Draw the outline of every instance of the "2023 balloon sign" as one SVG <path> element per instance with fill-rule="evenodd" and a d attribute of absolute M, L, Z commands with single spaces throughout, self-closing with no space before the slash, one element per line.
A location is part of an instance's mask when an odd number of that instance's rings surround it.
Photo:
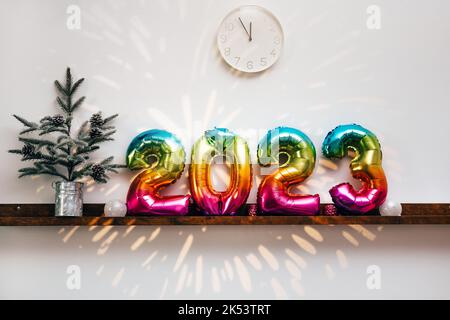
<path fill-rule="evenodd" d="M 193 146 L 189 171 L 189 181 L 192 197 L 199 209 L 206 215 L 235 215 L 245 203 L 249 195 L 253 180 L 249 149 L 245 140 L 227 129 L 217 128 L 207 131 Z M 307 135 L 297 129 L 285 127 L 279 127 L 267 132 L 259 144 L 257 154 L 258 163 L 264 167 L 276 165 L 276 170 L 264 178 L 258 189 L 257 199 L 258 213 L 272 215 L 317 215 L 320 211 L 320 195 L 303 195 L 293 194 L 288 191 L 292 186 L 300 184 L 312 174 L 315 166 L 316 152 L 314 145 Z M 189 213 L 190 195 L 168 196 L 164 197 L 158 194 L 160 190 L 179 179 L 185 167 L 185 151 L 180 141 L 170 132 L 155 129 L 143 132 L 133 139 L 127 151 L 127 166 L 132 170 L 144 170 L 135 177 L 129 189 L 127 197 L 127 207 L 129 215 L 185 215 Z M 351 162 L 350 168 L 352 176 L 362 182 L 362 189 L 356 190 L 348 183 L 339 184 L 330 189 L 330 194 L 336 207 L 355 214 L 364 214 L 379 207 L 385 201 L 387 194 L 387 183 L 381 163 L 382 159 L 381 147 L 375 135 L 365 128 L 355 124 L 338 126 L 327 135 L 323 143 L 322 152 L 326 158 L 343 158 L 350 148 L 356 155 Z M 222 192 L 214 190 L 211 180 L 211 168 L 215 157 L 221 157 L 230 167 L 230 182 L 226 190 Z"/>

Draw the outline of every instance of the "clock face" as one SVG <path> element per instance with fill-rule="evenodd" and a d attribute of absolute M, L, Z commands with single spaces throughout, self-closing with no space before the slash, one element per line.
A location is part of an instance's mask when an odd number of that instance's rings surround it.
<path fill-rule="evenodd" d="M 242 72 L 253 73 L 265 70 L 274 64 L 280 56 L 284 40 L 282 28 L 276 17 L 267 10 L 261 7 L 253 5 L 249 5 L 240 7 L 232 11 L 225 17 L 220 26 L 217 38 L 218 47 L 221 54 L 225 61 L 232 67 Z"/>

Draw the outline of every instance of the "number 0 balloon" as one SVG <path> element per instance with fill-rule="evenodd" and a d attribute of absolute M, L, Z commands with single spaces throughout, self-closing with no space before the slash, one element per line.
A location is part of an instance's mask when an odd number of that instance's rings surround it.
<path fill-rule="evenodd" d="M 183 172 L 185 159 L 185 152 L 181 143 L 174 135 L 167 131 L 154 129 L 141 133 L 133 139 L 128 148 L 126 162 L 129 169 L 133 170 L 146 169 L 134 179 L 129 189 L 127 197 L 127 208 L 129 214 L 168 215 L 186 215 L 188 212 L 188 208 L 190 196 L 172 196 L 162 197 L 157 193 L 162 189 L 177 180 Z"/>
<path fill-rule="evenodd" d="M 248 146 L 244 140 L 227 129 L 221 128 L 214 128 L 216 129 L 206 131 L 204 135 L 194 144 L 192 152 L 189 176 L 192 196 L 197 204 L 204 213 L 212 215 L 231 215 L 236 214 L 242 205 L 244 205 L 249 195 L 252 183 L 252 171 Z M 220 192 L 214 190 L 211 180 L 211 168 L 212 162 L 215 157 L 223 157 L 230 165 L 230 183 L 226 191 Z"/>
<path fill-rule="evenodd" d="M 353 124 L 351 125 L 342 125 L 329 132 L 324 141 L 322 148 L 323 155 L 328 158 L 343 158 L 347 153 L 348 148 L 353 150 L 356 154 L 350 165 L 350 169 L 353 177 L 360 180 L 363 185 L 361 189 L 357 191 L 348 183 L 343 183 L 335 186 L 329 191 L 332 199 L 336 206 L 354 213 L 366 213 L 379 207 L 385 201 L 387 194 L 387 183 L 382 164 L 382 154 L 380 145 L 378 139 L 373 133 L 359 125 Z"/>

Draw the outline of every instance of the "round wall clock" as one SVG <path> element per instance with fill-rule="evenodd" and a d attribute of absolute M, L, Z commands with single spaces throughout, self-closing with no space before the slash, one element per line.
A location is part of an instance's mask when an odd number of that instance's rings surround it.
<path fill-rule="evenodd" d="M 253 73 L 265 70 L 272 66 L 279 59 L 281 52 L 284 38 L 282 28 L 276 17 L 266 9 L 255 5 L 246 5 L 238 8 L 229 13 L 223 20 L 220 26 L 217 38 L 217 42 L 219 50 L 224 60 L 232 67 L 242 72 Z"/>

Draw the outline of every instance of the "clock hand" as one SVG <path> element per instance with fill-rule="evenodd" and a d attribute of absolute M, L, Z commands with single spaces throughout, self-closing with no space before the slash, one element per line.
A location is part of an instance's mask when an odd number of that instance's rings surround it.
<path fill-rule="evenodd" d="M 245 26 L 240 17 L 238 18 L 242 26 L 249 37 L 249 41 L 251 41 L 251 36 L 249 32 L 247 30 Z"/>
<path fill-rule="evenodd" d="M 250 28 L 249 37 L 249 41 L 252 41 L 252 22 L 250 22 Z"/>

